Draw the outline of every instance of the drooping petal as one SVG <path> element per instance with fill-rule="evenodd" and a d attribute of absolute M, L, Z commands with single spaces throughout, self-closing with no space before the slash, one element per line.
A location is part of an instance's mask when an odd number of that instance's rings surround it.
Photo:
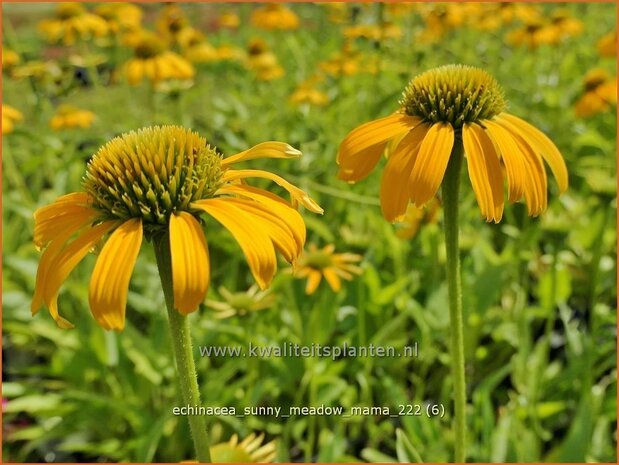
<path fill-rule="evenodd" d="M 482 127 L 475 123 L 464 125 L 462 129 L 464 150 L 466 154 L 469 177 L 481 212 L 488 222 L 493 221 L 497 223 L 501 220 L 504 206 L 503 177 L 499 160 L 492 142 L 485 133 Z"/>
<path fill-rule="evenodd" d="M 372 171 L 379 159 L 389 139 L 399 136 L 408 132 L 420 122 L 419 118 L 398 113 L 366 123 L 356 128 L 347 135 L 340 145 L 337 156 L 337 162 L 340 167 L 338 177 L 346 181 L 353 182 L 363 179 Z"/>
<path fill-rule="evenodd" d="M 307 209 L 315 213 L 323 213 L 323 209 L 303 190 L 293 185 L 281 177 L 269 172 L 261 170 L 227 170 L 222 177 L 222 181 L 227 182 L 252 177 L 265 178 L 273 181 L 289 192 L 294 201 L 301 203 Z"/>
<path fill-rule="evenodd" d="M 230 231 L 239 244 L 245 255 L 253 275 L 262 290 L 270 284 L 276 269 L 276 260 L 275 251 L 271 240 L 267 233 L 258 225 L 252 224 L 250 215 L 231 203 L 226 199 L 213 198 L 196 201 L 192 203 L 192 207 L 200 209 L 212 216 L 226 228 Z"/>
<path fill-rule="evenodd" d="M 429 130 L 429 126 L 425 124 L 420 124 L 404 136 L 389 158 L 382 176 L 380 198 L 382 211 L 385 218 L 391 222 L 395 221 L 405 213 L 409 200 L 409 189 L 408 184 L 410 175 L 417 157 L 420 145 Z"/>
<path fill-rule="evenodd" d="M 141 219 L 134 218 L 126 221 L 113 232 L 103 247 L 97 260 L 91 277 L 89 289 L 89 302 L 91 311 L 97 323 L 105 329 L 120 330 L 124 328 L 125 312 L 129 282 L 142 243 L 143 229 Z"/>
<path fill-rule="evenodd" d="M 409 188 L 410 199 L 416 206 L 420 207 L 433 198 L 439 188 L 449 161 L 454 142 L 454 131 L 452 126 L 448 123 L 436 123 L 431 126 L 422 142 L 421 143 L 418 154 L 410 175 Z"/>
<path fill-rule="evenodd" d="M 298 150 L 286 143 L 274 141 L 270 141 L 261 143 L 249 149 L 226 158 L 222 160 L 222 166 L 226 167 L 232 164 L 244 161 L 260 158 L 295 158 L 302 155 L 301 151 Z"/>
<path fill-rule="evenodd" d="M 297 210 L 288 203 L 276 195 L 268 191 L 250 186 L 240 185 L 226 185 L 217 191 L 217 194 L 230 194 L 251 199 L 263 205 L 281 219 L 286 222 L 291 231 L 299 249 L 303 249 L 306 238 L 306 228 L 303 219 Z"/>
<path fill-rule="evenodd" d="M 170 244 L 174 298 L 174 306 L 181 313 L 186 315 L 196 310 L 205 297 L 208 290 L 210 278 L 210 270 L 208 249 L 202 228 L 197 220 L 190 214 L 186 212 L 181 212 L 177 215 L 170 215 Z"/>
<path fill-rule="evenodd" d="M 57 305 L 57 300 L 59 289 L 70 273 L 75 267 L 86 255 L 101 239 L 104 235 L 115 227 L 118 223 L 115 221 L 108 221 L 88 229 L 81 234 L 73 241 L 57 253 L 47 268 L 44 278 L 40 284 L 42 288 L 43 299 L 51 314 L 54 319 L 60 327 L 67 327 L 66 324 L 71 325 L 59 315 Z"/>
<path fill-rule="evenodd" d="M 329 267 L 322 270 L 324 277 L 333 291 L 338 292 L 341 290 L 341 280 L 337 273 L 335 269 L 331 267 Z"/>
<path fill-rule="evenodd" d="M 541 131 L 526 121 L 513 115 L 505 113 L 501 113 L 498 117 L 510 123 L 522 133 L 524 139 L 528 140 L 537 153 L 538 151 L 550 167 L 553 174 L 556 179 L 561 193 L 568 189 L 568 171 L 564 160 L 555 144 Z"/>
<path fill-rule="evenodd" d="M 311 269 L 308 274 L 308 278 L 305 290 L 306 294 L 310 295 L 314 293 L 321 282 L 322 276 L 321 272 L 317 270 Z"/>
<path fill-rule="evenodd" d="M 536 216 L 543 212 L 547 207 L 547 177 L 542 159 L 522 136 L 518 130 L 514 130 L 513 126 L 503 120 L 498 119 L 497 123 L 505 129 L 513 139 L 521 152 L 528 174 L 526 178 L 527 182 L 527 190 L 525 190 L 525 197 L 528 209 L 530 215 Z"/>
<path fill-rule="evenodd" d="M 483 124 L 486 128 L 487 133 L 496 145 L 504 164 L 507 178 L 508 190 L 508 198 L 510 202 L 515 202 L 521 199 L 526 189 L 527 178 L 526 166 L 520 151 L 515 142 L 508 132 L 504 128 L 492 121 L 484 120 Z"/>
<path fill-rule="evenodd" d="M 90 196 L 85 193 L 72 193 L 62 196 L 52 203 L 36 210 L 33 215 L 35 220 L 34 231 L 34 242 L 37 247 L 43 247 L 64 231 L 68 229 L 75 229 L 78 225 L 87 223 L 93 220 L 99 213 L 90 207 Z"/>

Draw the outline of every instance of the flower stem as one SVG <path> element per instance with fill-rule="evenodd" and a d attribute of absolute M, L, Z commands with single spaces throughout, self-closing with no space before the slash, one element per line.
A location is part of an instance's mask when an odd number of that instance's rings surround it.
<path fill-rule="evenodd" d="M 200 396 L 189 328 L 187 318 L 174 309 L 172 279 L 171 258 L 168 234 L 157 240 L 153 241 L 157 264 L 165 298 L 169 321 L 172 344 L 184 403 L 191 406 L 201 405 Z M 199 415 L 189 415 L 188 419 L 198 462 L 204 463 L 211 462 L 208 433 L 205 418 Z"/>
<path fill-rule="evenodd" d="M 464 347 L 462 301 L 458 237 L 458 213 L 460 174 L 463 156 L 463 150 L 462 141 L 457 136 L 442 185 L 447 274 L 451 333 L 451 363 L 454 393 L 455 417 L 454 425 L 455 435 L 455 462 L 461 463 L 465 462 L 465 439 L 466 423 L 465 419 L 466 397 Z"/>

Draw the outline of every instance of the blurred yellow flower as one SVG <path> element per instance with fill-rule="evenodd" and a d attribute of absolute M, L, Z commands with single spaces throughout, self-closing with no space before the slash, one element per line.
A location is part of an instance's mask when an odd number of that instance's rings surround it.
<path fill-rule="evenodd" d="M 216 49 L 212 45 L 208 43 L 204 35 L 199 31 L 192 27 L 186 27 L 179 32 L 177 36 L 177 41 L 182 51 L 182 55 L 188 60 L 193 63 L 206 63 L 218 60 L 218 54 Z"/>
<path fill-rule="evenodd" d="M 277 79 L 284 75 L 284 69 L 281 67 L 275 54 L 268 50 L 268 46 L 264 40 L 255 38 L 250 41 L 248 46 L 247 63 L 248 68 L 253 71 L 259 80 L 269 81 Z"/>
<path fill-rule="evenodd" d="M 329 102 L 329 97 L 323 92 L 310 85 L 300 85 L 294 92 L 290 97 L 290 102 L 295 105 L 309 104 L 316 106 L 326 106 Z"/>
<path fill-rule="evenodd" d="M 13 71 L 12 76 L 17 79 L 28 78 L 32 78 L 39 81 L 52 80 L 60 78 L 62 74 L 62 71 L 59 65 L 54 61 L 29 61 L 15 67 Z"/>
<path fill-rule="evenodd" d="M 238 437 L 235 433 L 229 441 L 216 444 L 210 447 L 211 458 L 213 463 L 270 463 L 275 459 L 277 452 L 277 446 L 276 441 L 272 441 L 263 445 L 264 433 L 261 433 L 258 437 L 254 432 L 240 442 Z"/>
<path fill-rule="evenodd" d="M 348 20 L 349 16 L 348 4 L 344 2 L 321 2 L 316 5 L 323 7 L 327 10 L 327 19 L 331 22 L 335 24 L 344 24 Z"/>
<path fill-rule="evenodd" d="M 88 39 L 105 36 L 108 32 L 108 26 L 106 21 L 97 15 L 88 12 L 82 4 L 77 2 L 71 3 L 58 3 L 53 18 L 40 21 L 38 25 L 39 32 L 50 42 L 57 42 L 61 41 L 66 45 L 71 45 L 75 43 L 76 39 Z"/>
<path fill-rule="evenodd" d="M 527 46 L 531 51 L 543 45 L 557 44 L 560 38 L 557 33 L 557 29 L 550 27 L 540 19 L 535 19 L 528 22 L 522 26 L 509 32 L 506 37 L 507 42 L 516 46 Z"/>
<path fill-rule="evenodd" d="M 220 45 L 216 50 L 217 55 L 217 59 L 221 61 L 240 61 L 244 60 L 246 56 L 244 50 L 234 46 L 230 45 Z"/>
<path fill-rule="evenodd" d="M 18 54 L 12 50 L 11 50 L 3 46 L 2 51 L 2 69 L 8 71 L 14 67 L 14 66 L 19 64 L 21 60 Z"/>
<path fill-rule="evenodd" d="M 2 134 L 8 134 L 13 132 L 15 123 L 23 120 L 23 114 L 19 111 L 13 107 L 6 104 L 2 104 Z"/>
<path fill-rule="evenodd" d="M 155 23 L 155 27 L 161 38 L 163 40 L 167 43 L 174 43 L 177 41 L 177 37 L 181 30 L 189 26 L 189 22 L 181 6 L 175 3 L 165 3 Z"/>
<path fill-rule="evenodd" d="M 616 77 L 612 77 L 603 69 L 596 68 L 588 72 L 583 81 L 583 93 L 575 105 L 575 111 L 577 116 L 582 117 L 588 117 L 599 113 L 610 112 L 616 106 L 617 100 L 617 81 Z"/>
<path fill-rule="evenodd" d="M 354 275 L 361 275 L 362 269 L 354 263 L 361 261 L 362 257 L 356 254 L 348 253 L 334 254 L 335 246 L 331 244 L 319 250 L 315 244 L 309 244 L 309 250 L 303 252 L 293 273 L 295 277 L 300 279 L 307 278 L 307 282 L 305 291 L 309 295 L 313 294 L 318 287 L 323 277 L 327 282 L 333 291 L 338 292 L 341 290 L 341 279 L 352 280 Z"/>
<path fill-rule="evenodd" d="M 110 3 L 103 3 L 95 8 L 94 13 L 105 20 L 110 31 L 115 34 L 125 31 L 137 30 L 141 28 L 141 24 L 143 13 L 140 7 L 135 4 L 120 2 L 112 2 Z"/>
<path fill-rule="evenodd" d="M 44 304 L 60 327 L 67 328 L 73 326 L 58 313 L 57 297 L 61 286 L 75 266 L 109 234 L 96 261 L 89 286 L 89 305 L 97 323 L 106 329 L 121 330 L 124 326 L 128 284 L 144 237 L 159 244 L 169 242 L 174 308 L 185 315 L 195 311 L 207 293 L 210 277 L 209 254 L 199 215 L 205 212 L 230 231 L 243 250 L 252 273 L 262 290 L 269 285 L 276 270 L 276 249 L 289 262 L 295 262 L 303 249 L 306 233 L 304 220 L 292 204 L 265 190 L 245 185 L 245 179 L 255 177 L 272 180 L 288 191 L 294 201 L 314 212 L 323 211 L 305 192 L 276 175 L 266 171 L 229 168 L 234 164 L 258 158 L 295 158 L 302 153 L 283 142 L 266 142 L 225 159 L 196 132 L 177 126 L 147 127 L 116 137 L 99 149 L 89 162 L 83 184 L 84 192 L 70 193 L 35 211 L 34 243 L 38 249 L 45 249 L 39 264 L 31 309 L 34 315 Z"/>
<path fill-rule="evenodd" d="M 416 236 L 422 224 L 431 224 L 437 222 L 441 207 L 440 202 L 435 196 L 422 208 L 417 207 L 413 204 L 409 204 L 404 215 L 396 220 L 395 224 L 397 237 L 404 240 L 409 240 Z"/>
<path fill-rule="evenodd" d="M 234 29 L 238 28 L 240 24 L 240 19 L 238 15 L 232 12 L 224 12 L 219 16 L 218 21 L 219 26 L 223 28 Z"/>
<path fill-rule="evenodd" d="M 559 40 L 564 38 L 577 36 L 581 34 L 583 29 L 583 24 L 581 20 L 572 18 L 568 10 L 562 8 L 554 11 L 551 17 L 550 26 L 557 32 L 555 32 Z"/>
<path fill-rule="evenodd" d="M 141 83 L 145 77 L 154 84 L 167 79 L 177 79 L 182 80 L 194 78 L 195 71 L 191 63 L 184 58 L 174 52 L 168 50 L 163 42 L 154 34 L 148 31 L 141 31 L 140 35 L 135 41 L 133 45 L 134 51 L 134 57 L 130 59 L 125 63 L 123 68 L 128 81 L 132 85 L 136 85 Z"/>
<path fill-rule="evenodd" d="M 617 56 L 617 34 L 616 30 L 608 33 L 603 36 L 598 40 L 597 45 L 597 49 L 599 54 L 603 57 L 609 57 L 611 58 Z"/>
<path fill-rule="evenodd" d="M 276 297 L 268 290 L 260 290 L 258 286 L 254 283 L 247 291 L 234 293 L 222 286 L 218 291 L 224 301 L 205 300 L 205 305 L 215 311 L 214 317 L 218 319 L 224 319 L 236 316 L 244 316 L 248 314 L 269 308 L 275 303 Z"/>
<path fill-rule="evenodd" d="M 282 4 L 276 3 L 261 6 L 254 10 L 251 16 L 251 24 L 256 27 L 269 30 L 294 30 L 298 28 L 299 24 L 299 19 L 295 13 Z"/>
<path fill-rule="evenodd" d="M 95 119 L 95 115 L 92 111 L 85 110 L 69 105 L 64 104 L 59 106 L 49 123 L 50 127 L 56 131 L 65 129 L 80 128 L 86 128 L 90 127 Z"/>
<path fill-rule="evenodd" d="M 396 113 L 362 125 L 350 132 L 340 145 L 337 161 L 340 166 L 338 177 L 349 182 L 355 182 L 366 177 L 376 166 L 390 139 L 400 138 L 399 143 L 390 154 L 382 178 L 380 198 L 383 214 L 387 220 L 394 221 L 405 214 L 409 201 L 420 208 L 433 198 L 441 184 L 455 144 L 463 144 L 461 148 L 466 156 L 469 177 L 481 212 L 487 221 L 500 222 L 504 206 L 504 168 L 507 179 L 509 201 L 515 202 L 524 197 L 530 215 L 535 216 L 544 211 L 547 205 L 547 180 L 543 160 L 547 162 L 556 177 L 561 193 L 568 187 L 568 173 L 561 154 L 549 138 L 529 123 L 505 112 L 506 104 L 501 90 L 494 78 L 481 69 L 460 65 L 448 65 L 424 72 L 412 80 L 403 93 L 400 110 Z"/>
<path fill-rule="evenodd" d="M 433 43 L 441 39 L 447 33 L 463 25 L 466 17 L 461 4 L 457 3 L 450 4 L 438 3 L 429 3 L 420 5 L 421 12 L 425 27 L 419 36 L 419 40 L 426 43 Z"/>

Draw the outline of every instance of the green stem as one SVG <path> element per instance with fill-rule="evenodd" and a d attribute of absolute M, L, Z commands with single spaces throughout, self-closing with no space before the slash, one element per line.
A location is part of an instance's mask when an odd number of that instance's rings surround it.
<path fill-rule="evenodd" d="M 201 406 L 200 396 L 189 328 L 187 317 L 174 310 L 171 259 L 169 240 L 169 235 L 165 234 L 161 239 L 154 241 L 154 249 L 168 313 L 172 344 L 184 403 L 191 406 Z M 205 418 L 200 415 L 189 415 L 188 419 L 198 462 L 205 463 L 211 462 L 208 433 Z"/>
<path fill-rule="evenodd" d="M 461 463 L 465 462 L 465 433 L 466 423 L 465 419 L 466 397 L 464 347 L 462 301 L 458 237 L 458 213 L 460 174 L 463 156 L 463 150 L 462 141 L 457 136 L 442 185 L 447 275 L 451 332 L 451 359 L 454 394 L 455 416 L 454 426 L 455 434 L 455 462 Z"/>

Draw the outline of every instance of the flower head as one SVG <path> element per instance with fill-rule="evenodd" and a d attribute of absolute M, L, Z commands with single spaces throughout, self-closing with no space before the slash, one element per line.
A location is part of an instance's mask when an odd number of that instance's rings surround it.
<path fill-rule="evenodd" d="M 611 58 L 617 55 L 617 31 L 611 31 L 603 36 L 599 39 L 596 45 L 598 52 L 602 57 L 609 57 Z"/>
<path fill-rule="evenodd" d="M 140 28 L 142 19 L 142 11 L 139 6 L 131 3 L 117 2 L 103 3 L 95 8 L 94 13 L 105 20 L 110 31 L 115 34 L 120 32 L 135 30 Z"/>
<path fill-rule="evenodd" d="M 575 111 L 578 116 L 583 117 L 588 117 L 600 113 L 609 112 L 616 105 L 617 99 L 617 81 L 616 77 L 612 77 L 603 69 L 597 68 L 588 72 L 583 80 L 583 92 L 581 96 L 575 104 Z"/>
<path fill-rule="evenodd" d="M 362 273 L 361 268 L 355 264 L 363 258 L 359 255 L 350 253 L 335 254 L 335 245 L 328 245 L 319 250 L 315 244 L 310 244 L 309 250 L 303 253 L 294 272 L 295 277 L 300 278 L 307 278 L 306 293 L 313 294 L 318 287 L 323 276 L 333 291 L 338 292 L 341 290 L 341 279 L 352 280 L 353 275 L 358 275 Z"/>
<path fill-rule="evenodd" d="M 125 63 L 124 67 L 125 73 L 130 84 L 135 85 L 140 84 L 145 77 L 154 84 L 170 79 L 176 79 L 183 80 L 193 78 L 195 71 L 191 63 L 179 55 L 167 49 L 165 43 L 153 33 L 148 31 L 142 31 L 131 38 L 131 44 L 134 49 L 134 57 Z"/>
<path fill-rule="evenodd" d="M 7 134 L 13 132 L 14 126 L 15 123 L 21 121 L 23 117 L 22 113 L 13 107 L 3 103 L 2 108 L 2 134 Z"/>
<path fill-rule="evenodd" d="M 223 299 L 223 301 L 206 300 L 205 305 L 215 311 L 215 318 L 220 319 L 229 318 L 236 315 L 243 316 L 255 312 L 269 308 L 274 304 L 277 297 L 268 290 L 260 290 L 258 286 L 254 284 L 247 291 L 237 292 L 231 292 L 223 286 L 217 290 Z"/>
<path fill-rule="evenodd" d="M 399 112 L 365 124 L 352 131 L 342 142 L 338 153 L 339 177 L 349 182 L 355 182 L 367 176 L 377 164 L 388 143 L 391 147 L 381 186 L 381 206 L 386 220 L 395 221 L 405 213 L 409 200 L 420 208 L 434 197 L 440 186 L 455 144 L 462 146 L 467 160 L 468 172 L 479 207 L 486 220 L 498 222 L 502 218 L 504 203 L 503 184 L 506 177 L 509 202 L 515 202 L 523 198 L 531 215 L 537 215 L 545 210 L 547 203 L 547 180 L 543 161 L 547 162 L 556 178 L 561 192 L 567 189 L 568 179 L 567 169 L 559 151 L 549 138 L 526 121 L 505 112 L 506 104 L 501 90 L 495 80 L 483 70 L 461 65 L 447 65 L 424 73 L 413 79 L 404 92 Z"/>
<path fill-rule="evenodd" d="M 229 12 L 224 12 L 219 16 L 218 21 L 218 25 L 223 28 L 234 29 L 238 28 L 240 25 L 240 19 L 238 15 L 234 12 L 228 11 Z"/>
<path fill-rule="evenodd" d="M 108 26 L 105 20 L 98 16 L 88 12 L 82 4 L 78 2 L 70 3 L 58 3 L 56 9 L 54 17 L 50 19 L 46 19 L 40 22 L 38 26 L 40 32 L 50 42 L 56 42 L 61 41 L 67 45 L 71 45 L 75 42 L 76 38 L 85 39 L 105 36 L 108 32 Z"/>
<path fill-rule="evenodd" d="M 74 128 L 86 128 L 90 127 L 96 117 L 94 113 L 90 111 L 81 109 L 67 104 L 59 106 L 56 112 L 50 121 L 50 127 L 55 130 L 58 130 Z"/>
<path fill-rule="evenodd" d="M 2 69 L 7 71 L 11 69 L 21 61 L 19 56 L 16 52 L 5 47 L 2 47 Z"/>
<path fill-rule="evenodd" d="M 307 194 L 278 176 L 267 171 L 229 168 L 232 164 L 257 158 L 288 158 L 300 156 L 300 152 L 281 142 L 266 142 L 225 159 L 198 134 L 182 127 L 164 126 L 146 128 L 117 137 L 99 149 L 89 162 L 84 182 L 84 192 L 68 194 L 35 212 L 34 242 L 37 247 L 45 249 L 38 269 L 32 310 L 35 314 L 44 303 L 60 327 L 72 326 L 58 312 L 57 297 L 61 285 L 78 262 L 109 233 L 95 264 L 89 288 L 90 308 L 97 322 L 106 329 L 123 329 L 129 280 L 144 236 L 149 240 L 170 241 L 174 307 L 183 314 L 194 312 L 208 291 L 210 271 L 207 243 L 199 219 L 200 214 L 207 213 L 231 232 L 242 248 L 256 281 L 263 290 L 270 284 L 276 269 L 275 249 L 290 263 L 299 257 L 305 241 L 305 226 L 302 218 L 293 206 L 299 203 L 315 213 L 323 211 Z M 288 191 L 293 199 L 292 204 L 265 190 L 249 186 L 241 181 L 252 177 L 271 179 Z"/>
<path fill-rule="evenodd" d="M 267 463 L 271 462 L 275 459 L 277 451 L 276 452 L 277 443 L 273 441 L 263 445 L 264 433 L 258 435 L 252 433 L 240 442 L 238 436 L 234 434 L 229 441 L 216 444 L 210 447 L 211 456 L 213 463 Z"/>
<path fill-rule="evenodd" d="M 251 16 L 251 22 L 253 26 L 263 29 L 272 30 L 294 30 L 298 28 L 299 24 L 299 19 L 293 11 L 281 4 L 274 3 L 264 5 L 256 9 Z"/>

